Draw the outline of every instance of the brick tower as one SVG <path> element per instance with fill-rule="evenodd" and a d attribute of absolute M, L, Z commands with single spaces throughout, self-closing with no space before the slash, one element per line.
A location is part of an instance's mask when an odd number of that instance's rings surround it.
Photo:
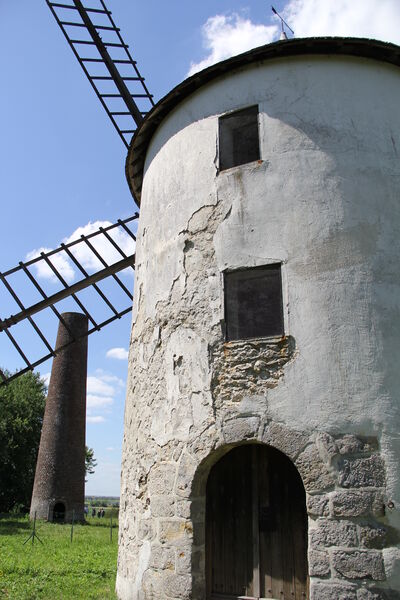
<path fill-rule="evenodd" d="M 61 522 L 71 520 L 73 513 L 75 520 L 84 520 L 85 448 L 87 355 L 87 339 L 86 334 L 88 326 L 87 318 L 84 314 L 70 312 L 62 315 L 66 327 L 60 322 L 57 336 L 56 349 L 72 341 L 76 340 L 56 356 L 53 362 L 36 469 L 30 514 L 33 518 L 35 511 L 37 518 Z"/>

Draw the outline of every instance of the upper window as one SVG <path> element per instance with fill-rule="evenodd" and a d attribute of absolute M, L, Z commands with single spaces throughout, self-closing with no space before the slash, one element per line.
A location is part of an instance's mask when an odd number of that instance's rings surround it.
<path fill-rule="evenodd" d="M 245 109 L 230 113 L 219 118 L 219 157 L 220 171 L 260 159 L 258 124 L 258 106 L 253 106 Z"/>
<path fill-rule="evenodd" d="M 264 266 L 224 273 L 226 340 L 232 340 L 283 335 L 284 329 L 281 271 L 280 263 Z"/>

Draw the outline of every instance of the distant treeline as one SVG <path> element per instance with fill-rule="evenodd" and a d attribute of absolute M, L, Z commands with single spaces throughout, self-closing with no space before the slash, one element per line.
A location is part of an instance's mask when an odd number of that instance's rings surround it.
<path fill-rule="evenodd" d="M 93 507 L 119 507 L 119 497 L 110 497 L 90 496 L 85 496 L 85 503 Z"/>

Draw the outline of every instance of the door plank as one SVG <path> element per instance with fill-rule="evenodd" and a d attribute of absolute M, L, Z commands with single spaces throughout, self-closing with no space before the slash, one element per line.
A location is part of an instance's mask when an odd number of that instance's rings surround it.
<path fill-rule="evenodd" d="M 261 445 L 245 445 L 229 451 L 211 470 L 207 486 L 206 520 L 207 576 L 207 599 L 212 600 L 236 600 L 240 599 L 263 600 L 305 600 L 308 596 L 307 534 L 307 519 L 304 488 L 297 470 L 288 458 L 275 449 Z"/>

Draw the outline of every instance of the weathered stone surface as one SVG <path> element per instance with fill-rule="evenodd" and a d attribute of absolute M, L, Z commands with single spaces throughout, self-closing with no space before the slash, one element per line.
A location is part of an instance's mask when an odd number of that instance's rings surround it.
<path fill-rule="evenodd" d="M 384 580 L 385 576 L 383 560 L 381 552 L 374 550 L 335 550 L 332 554 L 332 564 L 335 570 L 340 575 L 352 579 L 363 579 Z"/>
<path fill-rule="evenodd" d="M 328 553 L 314 550 L 310 550 L 308 554 L 309 570 L 309 575 L 317 577 L 324 577 L 330 575 L 330 562 Z"/>
<path fill-rule="evenodd" d="M 361 546 L 367 548 L 377 549 L 381 549 L 386 546 L 387 535 L 387 531 L 384 526 L 374 525 L 363 525 L 358 527 L 358 534 Z"/>
<path fill-rule="evenodd" d="M 178 473 L 176 481 L 176 493 L 182 496 L 187 496 L 191 490 L 191 486 L 197 466 L 193 458 L 186 453 L 183 453 L 180 461 L 178 469 Z"/>
<path fill-rule="evenodd" d="M 276 386 L 279 379 L 283 374 L 283 367 L 292 358 L 294 351 L 294 340 L 288 336 L 277 341 L 263 339 L 241 340 L 218 344 L 212 349 L 211 362 L 213 371 L 212 382 L 212 389 L 213 395 L 218 405 L 224 402 L 239 402 L 245 395 L 263 394 L 270 388 Z"/>
<path fill-rule="evenodd" d="M 376 454 L 368 458 L 364 458 L 349 460 L 343 460 L 340 470 L 339 482 L 342 486 L 347 488 L 352 487 L 358 488 L 363 487 L 383 487 L 385 483 L 385 475 L 384 464 L 382 458 Z"/>
<path fill-rule="evenodd" d="M 176 516 L 185 519 L 190 519 L 191 515 L 191 509 L 192 503 L 190 500 L 186 499 L 178 499 L 178 500 L 176 504 Z"/>
<path fill-rule="evenodd" d="M 233 443 L 242 441 L 248 439 L 256 439 L 257 437 L 260 421 L 259 417 L 237 417 L 237 418 L 229 420 L 223 423 L 222 432 L 226 443 Z"/>
<path fill-rule="evenodd" d="M 163 598 L 166 596 L 172 598 L 179 598 L 179 600 L 189 600 L 191 597 L 191 575 L 182 575 L 175 573 L 167 573 L 164 579 L 164 588 L 161 595 L 157 596 L 159 598 Z"/>
<path fill-rule="evenodd" d="M 317 447 L 310 445 L 299 455 L 295 462 L 303 481 L 304 487 L 309 493 L 319 491 L 324 491 L 334 486 L 335 479 L 321 459 Z"/>
<path fill-rule="evenodd" d="M 368 588 L 363 588 L 357 591 L 357 600 L 400 600 L 400 592 L 395 591 L 391 590 L 383 590 L 385 589 L 380 590 L 376 588 L 366 589 Z"/>
<path fill-rule="evenodd" d="M 334 583 L 329 583 L 311 582 L 311 589 L 310 600 L 357 600 L 356 591 L 356 587 Z"/>
<path fill-rule="evenodd" d="M 171 493 L 173 490 L 176 473 L 176 466 L 171 463 L 161 463 L 161 464 L 154 466 L 150 471 L 148 478 L 148 482 L 149 490 L 151 495 L 159 495 Z"/>
<path fill-rule="evenodd" d="M 144 593 L 136 597 L 140 600 L 149 599 L 179 598 L 179 600 L 189 600 L 190 596 L 190 576 L 186 575 L 181 575 L 167 570 L 163 571 L 149 569 L 144 572 L 142 588 Z"/>
<path fill-rule="evenodd" d="M 160 543 L 166 543 L 169 545 L 183 545 L 191 539 L 193 531 L 190 521 L 176 519 L 172 520 L 166 520 L 159 520 L 159 539 Z"/>
<path fill-rule="evenodd" d="M 305 447 L 309 439 L 309 435 L 294 430 L 277 423 L 270 422 L 267 426 L 262 437 L 262 441 L 280 450 L 290 458 L 294 460 Z"/>
<path fill-rule="evenodd" d="M 152 549 L 150 565 L 153 569 L 162 570 L 171 570 L 171 571 L 175 569 L 175 550 L 172 548 L 168 548 L 164 546 L 157 546 Z"/>
<path fill-rule="evenodd" d="M 328 464 L 330 464 L 334 456 L 338 455 L 338 449 L 336 443 L 334 439 L 330 434 L 326 433 L 319 433 L 316 438 L 315 442 L 320 454 L 322 460 Z"/>
<path fill-rule="evenodd" d="M 151 499 L 151 512 L 153 517 L 170 517 L 174 516 L 175 512 L 175 497 L 166 495 L 158 496 L 154 495 Z"/>
<path fill-rule="evenodd" d="M 162 571 L 155 570 L 148 568 L 142 575 L 142 581 L 141 590 L 142 596 L 140 600 L 147 598 L 157 598 L 162 596 L 157 596 L 157 593 L 162 591 L 162 589 L 164 578 L 164 572 Z M 138 592 L 139 599 L 140 597 Z"/>
<path fill-rule="evenodd" d="M 186 547 L 188 548 L 178 549 L 176 557 L 176 569 L 178 573 L 183 574 L 190 574 L 191 572 L 192 561 L 191 558 L 191 547 Z"/>
<path fill-rule="evenodd" d="M 339 517 L 353 517 L 370 515 L 377 516 L 383 516 L 385 511 L 384 506 L 384 500 L 381 492 L 355 491 L 349 491 L 342 492 L 334 492 L 331 497 L 333 515 Z"/>
<path fill-rule="evenodd" d="M 345 435 L 336 439 L 336 444 L 340 454 L 345 455 L 345 454 L 366 453 L 370 453 L 376 450 L 378 446 L 376 438 L 368 437 L 358 437 L 354 435 L 350 434 Z"/>
<path fill-rule="evenodd" d="M 317 516 L 329 516 L 329 495 L 307 495 L 307 511 L 309 515 L 314 517 Z"/>
<path fill-rule="evenodd" d="M 154 526 L 155 524 L 151 519 L 147 518 L 143 519 L 139 519 L 138 523 L 137 536 L 138 540 L 149 540 L 153 539 L 155 534 L 155 530 Z"/>
<path fill-rule="evenodd" d="M 317 522 L 317 526 L 309 531 L 311 547 L 315 549 L 320 548 L 334 546 L 349 547 L 353 547 L 357 545 L 357 532 L 355 524 L 344 521 L 339 521 L 327 519 L 319 519 Z"/>

